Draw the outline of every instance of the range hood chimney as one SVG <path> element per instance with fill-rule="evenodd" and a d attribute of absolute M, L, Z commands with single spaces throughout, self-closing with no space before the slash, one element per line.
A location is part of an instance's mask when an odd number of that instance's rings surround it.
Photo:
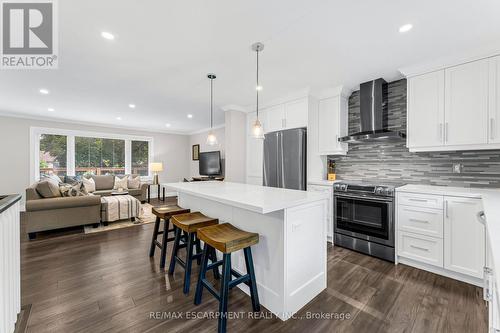
<path fill-rule="evenodd" d="M 360 132 L 340 138 L 339 141 L 348 143 L 351 142 L 372 141 L 386 139 L 401 139 L 407 136 L 400 131 L 392 131 L 387 128 L 387 104 L 388 94 L 387 83 L 384 79 L 381 78 L 360 84 Z"/>

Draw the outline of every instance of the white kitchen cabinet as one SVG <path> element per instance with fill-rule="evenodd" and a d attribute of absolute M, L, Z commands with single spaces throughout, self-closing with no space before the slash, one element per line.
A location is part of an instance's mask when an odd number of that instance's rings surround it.
<path fill-rule="evenodd" d="M 497 279 L 497 271 L 494 263 L 492 250 L 489 241 L 488 237 L 486 237 L 486 261 L 484 269 L 484 274 L 483 297 L 488 305 L 488 320 L 489 332 L 500 332 L 500 302 L 498 290 Z"/>
<path fill-rule="evenodd" d="M 285 111 L 284 127 L 287 129 L 307 127 L 308 119 L 308 98 L 304 98 L 285 103 L 285 108 L 284 113 Z"/>
<path fill-rule="evenodd" d="M 440 70 L 408 79 L 408 148 L 440 146 L 444 144 L 444 92 L 445 94 L 444 70 Z"/>
<path fill-rule="evenodd" d="M 348 111 L 347 98 L 339 94 L 339 95 L 319 100 L 318 113 L 318 153 L 321 155 L 345 155 L 347 152 L 347 144 L 338 141 L 340 137 L 347 135 L 348 127 Z"/>
<path fill-rule="evenodd" d="M 500 56 L 490 58 L 489 67 L 489 75 L 490 73 L 489 82 L 489 143 L 500 143 L 500 128 L 499 124 L 500 120 Z"/>
<path fill-rule="evenodd" d="M 445 69 L 445 145 L 460 145 L 487 144 L 488 140 L 488 100 L 489 60 L 485 59 Z"/>
<path fill-rule="evenodd" d="M 444 201 L 444 268 L 456 272 L 472 276 L 479 278 L 483 278 L 483 268 L 485 264 L 485 228 L 483 224 L 478 221 L 477 216 L 481 209 L 481 203 L 480 199 L 452 197 L 445 196 Z"/>
<path fill-rule="evenodd" d="M 328 206 L 328 210 L 327 215 L 328 216 L 327 223 L 327 240 L 333 243 L 333 233 L 334 228 L 333 226 L 334 222 L 334 218 L 333 195 L 333 185 L 316 185 L 308 184 L 307 189 L 308 191 L 325 193 L 329 194 Z"/>
<path fill-rule="evenodd" d="M 264 132 L 267 133 L 277 131 L 284 129 L 285 121 L 285 108 L 284 104 L 278 104 L 280 105 L 273 106 L 262 110 L 262 116 L 264 120 L 265 118 L 266 125 L 264 128 Z"/>

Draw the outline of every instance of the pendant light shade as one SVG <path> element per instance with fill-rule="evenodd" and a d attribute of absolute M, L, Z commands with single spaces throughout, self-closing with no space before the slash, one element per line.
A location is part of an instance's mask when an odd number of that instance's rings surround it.
<path fill-rule="evenodd" d="M 252 45 L 252 50 L 256 52 L 256 119 L 252 126 L 252 137 L 259 139 L 264 139 L 264 133 L 262 124 L 259 119 L 259 93 L 262 89 L 262 87 L 259 83 L 259 52 L 264 49 L 264 44 L 257 42 Z"/>
<path fill-rule="evenodd" d="M 216 77 L 216 75 L 212 73 L 210 73 L 206 75 L 210 80 L 210 130 L 206 141 L 207 145 L 212 146 L 217 145 L 218 143 L 216 135 L 214 134 L 213 127 L 213 81 Z"/>

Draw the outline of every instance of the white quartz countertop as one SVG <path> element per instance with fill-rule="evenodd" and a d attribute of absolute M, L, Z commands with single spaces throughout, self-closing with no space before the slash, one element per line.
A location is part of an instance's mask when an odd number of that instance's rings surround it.
<path fill-rule="evenodd" d="M 247 184 L 221 181 L 203 181 L 201 182 L 185 182 L 161 184 L 168 189 L 216 201 L 222 203 L 245 209 L 264 214 L 297 206 L 308 203 L 325 199 L 328 199 L 328 194 L 323 193 L 284 189 Z"/>
<path fill-rule="evenodd" d="M 500 286 L 500 189 L 467 188 L 425 185 L 406 185 L 396 189 L 397 192 L 405 192 L 429 194 L 466 197 L 482 199 L 483 210 L 486 218 L 486 224 L 487 234 L 493 255 L 497 279 L 497 285 Z"/>

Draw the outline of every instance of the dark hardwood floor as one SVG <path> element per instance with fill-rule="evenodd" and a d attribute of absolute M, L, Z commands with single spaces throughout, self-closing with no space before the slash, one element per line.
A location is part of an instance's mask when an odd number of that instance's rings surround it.
<path fill-rule="evenodd" d="M 189 298 L 182 294 L 183 269 L 178 269 L 172 277 L 159 269 L 159 250 L 153 261 L 148 256 L 153 224 L 139 226 L 87 235 L 77 228 L 60 232 L 41 234 L 37 240 L 28 242 L 24 233 L 21 246 L 22 274 L 22 304 L 32 304 L 28 327 L 30 332 L 216 332 L 217 320 L 204 317 L 211 313 L 216 314 L 218 307 L 216 300 L 205 292 L 201 306 L 192 305 L 198 268 L 195 264 Z M 337 247 L 328 246 L 328 287 L 297 314 L 296 318 L 284 322 L 271 316 L 265 309 L 258 319 L 245 317 L 228 320 L 228 332 L 443 332 L 487 332 L 487 309 L 482 298 L 482 289 L 403 265 L 394 266 L 390 263 Z M 236 288 L 230 292 L 229 309 L 236 317 L 251 310 L 251 299 Z M 308 318 L 323 314 L 323 318 Z"/>

